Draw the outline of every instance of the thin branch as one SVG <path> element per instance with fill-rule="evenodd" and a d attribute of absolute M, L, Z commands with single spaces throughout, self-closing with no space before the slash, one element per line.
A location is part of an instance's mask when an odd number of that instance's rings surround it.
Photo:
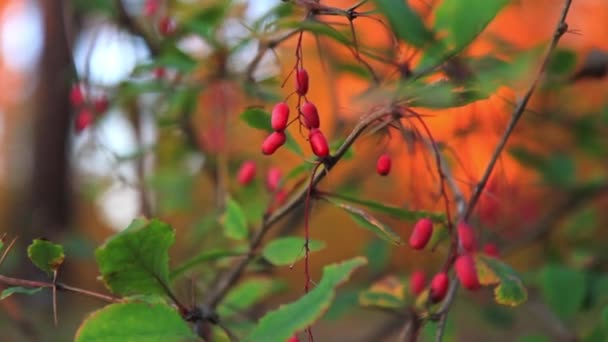
<path fill-rule="evenodd" d="M 534 79 L 513 113 L 509 122 L 488 164 L 484 173 L 468 203 L 462 219 L 468 219 L 476 205 L 485 186 L 510 136 L 514 130 L 519 120 L 522 116 L 529 101 L 545 71 L 546 68 L 560 39 L 567 31 L 568 26 L 566 22 L 567 15 L 573 0 L 565 0 L 561 13 L 550 44 L 547 49 L 541 65 Z M 438 311 L 439 315 L 439 321 L 435 340 L 438 342 L 442 341 L 448 314 L 451 305 L 454 299 L 458 289 L 458 283 L 457 279 L 453 277 L 447 296 Z"/>

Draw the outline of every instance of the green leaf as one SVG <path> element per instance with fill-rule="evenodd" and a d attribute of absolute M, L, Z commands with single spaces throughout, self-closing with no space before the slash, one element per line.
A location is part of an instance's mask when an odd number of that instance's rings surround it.
<path fill-rule="evenodd" d="M 250 108 L 241 114 L 240 118 L 251 127 L 269 132 L 273 132 L 271 124 L 270 114 L 266 111 L 260 108 Z M 285 147 L 289 149 L 295 153 L 299 155 L 303 155 L 303 152 L 301 148 L 293 138 L 291 134 L 287 131 L 284 131 L 287 137 Z"/>
<path fill-rule="evenodd" d="M 528 335 L 522 336 L 518 338 L 517 342 L 547 342 L 551 341 L 547 337 L 542 335 L 535 334 L 533 335 Z"/>
<path fill-rule="evenodd" d="M 375 239 L 370 239 L 365 247 L 365 254 L 369 262 L 369 267 L 371 271 L 378 273 L 382 272 L 386 268 L 390 261 L 391 255 L 391 251 L 390 246 L 383 241 L 379 239 L 373 238 Z"/>
<path fill-rule="evenodd" d="M 27 252 L 29 258 L 36 267 L 45 272 L 50 276 L 58 269 L 65 259 L 64 250 L 62 246 L 43 239 L 35 239 L 32 244 L 28 247 Z"/>
<path fill-rule="evenodd" d="M 230 251 L 218 249 L 219 250 L 215 250 L 205 251 L 201 253 L 189 260 L 181 264 L 171 271 L 170 278 L 174 279 L 180 276 L 186 272 L 199 265 L 203 263 L 210 262 L 218 260 L 229 257 L 238 256 L 242 254 L 236 251 Z"/>
<path fill-rule="evenodd" d="M 237 240 L 243 240 L 247 238 L 249 233 L 245 213 L 239 204 L 234 200 L 230 198 L 227 198 L 226 203 L 226 209 L 220 220 L 224 228 L 224 235 L 229 238 Z"/>
<path fill-rule="evenodd" d="M 303 329 L 312 324 L 322 316 L 326 311 L 335 297 L 337 287 L 348 279 L 353 272 L 358 268 L 366 264 L 366 260 L 360 256 L 346 261 L 324 267 L 322 279 L 314 289 L 294 302 L 281 306 L 276 310 L 270 312 L 262 317 L 253 331 L 244 341 L 255 342 L 261 341 L 268 342 L 282 342 L 286 340 L 296 332 Z"/>
<path fill-rule="evenodd" d="M 374 201 L 366 200 L 342 194 L 335 195 L 336 198 L 352 203 L 364 206 L 369 209 L 376 212 L 388 215 L 392 217 L 411 222 L 414 222 L 422 218 L 428 218 L 437 223 L 443 223 L 446 221 L 445 214 L 441 213 L 435 213 L 423 211 L 413 211 L 402 208 L 390 206 L 380 203 Z"/>
<path fill-rule="evenodd" d="M 189 73 L 194 71 L 197 66 L 197 62 L 191 57 L 182 51 L 177 48 L 165 49 L 162 54 L 158 57 L 157 57 L 155 65 L 170 68 L 185 73 Z"/>
<path fill-rule="evenodd" d="M 2 300 L 16 293 L 22 294 L 31 295 L 35 294 L 39 292 L 43 289 L 42 287 L 28 288 L 17 286 L 15 287 L 11 287 L 4 289 L 0 295 L 0 300 Z"/>
<path fill-rule="evenodd" d="M 131 342 L 144 341 L 148 342 L 183 341 L 199 341 L 189 326 L 174 309 L 167 305 L 159 304 L 153 305 L 145 303 L 126 303 L 112 304 L 90 314 L 76 332 L 75 342 L 112 342 L 116 341 Z"/>
<path fill-rule="evenodd" d="M 606 333 L 608 333 L 608 306 L 607 306 L 603 308 L 601 313 L 601 317 L 603 328 Z"/>
<path fill-rule="evenodd" d="M 438 5 L 435 12 L 435 31 L 444 37 L 444 41 L 453 54 L 457 53 L 466 47 L 481 33 L 503 7 L 508 4 L 509 0 L 443 0 Z"/>
<path fill-rule="evenodd" d="M 523 304 L 527 299 L 527 291 L 517 273 L 507 264 L 495 258 L 489 257 L 484 255 L 478 254 L 475 258 L 478 275 L 481 284 L 486 285 L 497 284 L 494 290 L 495 301 L 499 304 L 510 306 L 517 306 Z"/>
<path fill-rule="evenodd" d="M 166 294 L 166 288 L 169 282 L 169 249 L 175 240 L 175 232 L 169 225 L 158 220 L 135 219 L 125 230 L 112 237 L 103 245 L 98 248 L 95 254 L 102 278 L 106 285 L 113 293 L 125 296 L 137 294 Z"/>
<path fill-rule="evenodd" d="M 407 1 L 399 0 L 376 0 L 376 5 L 379 11 L 386 16 L 393 31 L 397 36 L 400 39 L 417 47 L 422 47 L 434 39 L 432 32 L 427 29 L 423 21 L 415 11 L 409 6 Z"/>
<path fill-rule="evenodd" d="M 345 35 L 331 26 L 327 24 L 317 21 L 306 20 L 302 21 L 285 22 L 282 26 L 286 28 L 299 29 L 318 35 L 327 37 L 332 39 L 343 45 L 349 46 L 354 44 Z"/>
<path fill-rule="evenodd" d="M 572 184 L 575 179 L 576 171 L 576 166 L 572 158 L 565 154 L 558 153 L 551 156 L 546 162 L 542 169 L 544 180 L 550 184 L 563 185 Z"/>
<path fill-rule="evenodd" d="M 284 287 L 282 283 L 270 278 L 265 278 L 259 277 L 257 278 L 251 278 L 243 282 L 232 288 L 218 309 L 218 314 L 223 318 L 245 310 L 256 304 L 269 295 L 276 292 Z"/>
<path fill-rule="evenodd" d="M 368 213 L 361 209 L 357 208 L 336 200 L 330 197 L 324 197 L 324 199 L 347 212 L 354 221 L 363 228 L 364 228 L 374 233 L 383 240 L 390 242 L 396 245 L 400 245 L 402 242 L 400 236 L 391 229 L 391 228 L 379 221 Z"/>
<path fill-rule="evenodd" d="M 293 264 L 305 256 L 304 247 L 305 239 L 300 237 L 285 237 L 283 238 L 275 239 L 267 244 L 264 248 L 262 254 L 270 263 L 278 266 L 289 265 Z M 323 241 L 313 240 L 309 240 L 309 251 L 314 252 L 322 249 L 326 246 Z"/>
<path fill-rule="evenodd" d="M 405 306 L 405 291 L 404 284 L 395 276 L 388 276 L 376 282 L 368 289 L 360 293 L 359 298 L 359 305 L 366 307 L 375 307 L 389 309 L 397 309 Z"/>
<path fill-rule="evenodd" d="M 215 32 L 221 23 L 229 9 L 230 1 L 220 1 L 222 2 L 217 2 L 205 7 L 198 13 L 184 23 L 183 22 L 183 27 L 187 28 L 190 31 L 206 39 L 210 43 L 214 44 L 216 41 Z"/>
<path fill-rule="evenodd" d="M 547 265 L 542 270 L 540 274 L 540 290 L 543 297 L 547 304 L 561 317 L 565 319 L 570 318 L 576 314 L 582 306 L 586 294 L 587 282 L 585 274 L 583 272 L 568 268 L 562 265 Z"/>
<path fill-rule="evenodd" d="M 571 50 L 561 49 L 558 48 L 553 54 L 547 67 L 547 72 L 553 74 L 563 76 L 567 75 L 573 71 L 576 65 L 576 60 L 577 56 L 575 52 Z"/>

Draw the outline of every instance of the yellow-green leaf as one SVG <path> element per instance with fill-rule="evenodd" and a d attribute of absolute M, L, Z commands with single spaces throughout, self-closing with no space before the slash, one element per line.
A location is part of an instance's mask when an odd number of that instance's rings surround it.
<path fill-rule="evenodd" d="M 43 239 L 35 239 L 32 244 L 28 247 L 27 252 L 28 256 L 35 266 L 45 272 L 50 276 L 53 272 L 57 270 L 63 262 L 65 257 L 64 251 L 62 246 Z"/>
<path fill-rule="evenodd" d="M 497 284 L 494 289 L 495 301 L 499 304 L 510 306 L 517 306 L 523 304 L 527 299 L 527 291 L 517 273 L 507 264 L 495 258 L 483 255 L 476 255 L 476 264 L 479 278 L 481 283 L 486 285 Z"/>

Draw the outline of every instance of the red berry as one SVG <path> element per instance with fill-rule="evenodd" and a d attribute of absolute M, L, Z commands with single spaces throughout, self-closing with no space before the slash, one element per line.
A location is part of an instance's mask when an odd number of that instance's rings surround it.
<path fill-rule="evenodd" d="M 391 169 L 392 163 L 391 157 L 387 154 L 385 153 L 380 156 L 377 161 L 376 169 L 378 174 L 382 176 L 385 176 L 389 174 Z"/>
<path fill-rule="evenodd" d="M 474 234 L 472 227 L 465 222 L 459 222 L 457 227 L 459 240 L 464 250 L 470 253 L 475 252 L 476 248 L 476 242 Z"/>
<path fill-rule="evenodd" d="M 256 173 L 256 166 L 255 162 L 251 161 L 247 161 L 243 162 L 239 170 L 238 169 L 237 179 L 238 183 L 242 185 L 246 185 L 252 182 L 255 177 Z"/>
<path fill-rule="evenodd" d="M 307 93 L 309 86 L 308 87 L 309 81 L 309 79 L 308 74 L 306 70 L 302 68 L 298 68 L 296 72 L 296 90 L 297 94 L 301 96 L 305 96 Z"/>
<path fill-rule="evenodd" d="M 158 67 L 154 69 L 154 74 L 155 78 L 159 79 L 163 79 L 166 75 L 166 69 L 162 67 Z"/>
<path fill-rule="evenodd" d="M 99 114 L 106 112 L 108 110 L 109 104 L 107 97 L 103 96 L 101 96 L 93 101 L 93 106 L 95 110 L 96 113 Z"/>
<path fill-rule="evenodd" d="M 496 257 L 494 258 L 499 258 L 500 256 L 500 252 L 498 248 L 495 244 L 491 243 L 486 243 L 483 248 L 484 253 L 489 256 Z"/>
<path fill-rule="evenodd" d="M 445 295 L 446 295 L 449 284 L 449 278 L 445 272 L 440 272 L 434 276 L 431 282 L 430 287 L 430 292 L 429 296 L 432 302 L 437 303 L 444 299 Z"/>
<path fill-rule="evenodd" d="M 159 0 L 146 0 L 144 4 L 143 12 L 144 16 L 148 16 L 146 17 L 152 16 L 156 14 L 159 8 L 160 4 L 159 5 Z"/>
<path fill-rule="evenodd" d="M 165 16 L 159 21 L 158 26 L 158 30 L 161 35 L 166 36 L 170 35 L 174 32 L 176 28 L 176 23 L 171 17 Z"/>
<path fill-rule="evenodd" d="M 474 260 L 470 255 L 466 254 L 458 257 L 454 265 L 456 274 L 461 283 L 462 283 L 463 287 L 469 290 L 478 290 L 481 286 L 479 282 Z"/>
<path fill-rule="evenodd" d="M 323 134 L 319 129 L 313 128 L 309 134 L 309 139 L 312 151 L 316 156 L 321 158 L 325 157 L 329 155 L 329 149 L 327 141 Z"/>
<path fill-rule="evenodd" d="M 433 224 L 431 220 L 427 218 L 423 218 L 418 221 L 415 225 L 413 229 L 410 237 L 409 242 L 411 248 L 419 250 L 425 248 L 431 237 L 433 230 Z"/>
<path fill-rule="evenodd" d="M 271 124 L 272 128 L 276 131 L 284 131 L 287 126 L 288 121 L 289 117 L 289 109 L 288 105 L 284 102 L 280 102 L 274 106 L 271 116 Z"/>
<path fill-rule="evenodd" d="M 411 293 L 415 295 L 420 295 L 418 294 L 422 293 L 425 288 L 426 284 L 426 278 L 425 273 L 419 270 L 414 272 L 413 272 L 410 278 L 410 289 Z"/>
<path fill-rule="evenodd" d="M 299 342 L 299 340 L 297 336 L 297 335 L 294 334 L 293 336 L 289 338 L 286 342 Z"/>
<path fill-rule="evenodd" d="M 271 155 L 280 147 L 286 142 L 286 136 L 284 132 L 273 132 L 266 138 L 262 144 L 262 153 L 266 155 Z"/>
<path fill-rule="evenodd" d="M 76 132 L 80 133 L 81 132 L 87 128 L 93 123 L 94 119 L 94 117 L 91 111 L 87 109 L 82 109 L 78 114 L 75 121 L 75 126 Z"/>
<path fill-rule="evenodd" d="M 85 100 L 85 97 L 82 88 L 80 84 L 74 84 L 71 89 L 69 96 L 70 102 L 74 107 L 78 107 L 84 104 Z"/>
<path fill-rule="evenodd" d="M 320 121 L 317 108 L 313 103 L 307 101 L 300 108 L 302 116 L 302 121 L 304 125 L 307 129 L 319 128 L 320 124 Z"/>
<path fill-rule="evenodd" d="M 274 196 L 274 204 L 278 206 L 284 204 L 287 199 L 288 196 L 288 192 L 282 189 L 279 189 Z"/>
<path fill-rule="evenodd" d="M 269 191 L 274 192 L 277 190 L 280 183 L 282 177 L 282 173 L 280 169 L 277 167 L 273 167 L 268 170 L 266 180 L 266 184 Z"/>

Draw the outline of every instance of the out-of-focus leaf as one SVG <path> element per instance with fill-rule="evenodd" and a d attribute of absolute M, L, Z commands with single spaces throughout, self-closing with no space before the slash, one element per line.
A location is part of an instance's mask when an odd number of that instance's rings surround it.
<path fill-rule="evenodd" d="M 164 168 L 156 170 L 154 174 L 148 179 L 149 184 L 156 192 L 159 210 L 164 213 L 179 210 L 189 209 L 192 204 L 191 196 L 193 188 L 194 177 L 188 174 L 181 168 L 173 167 L 171 168 Z"/>
<path fill-rule="evenodd" d="M 205 7 L 197 13 L 186 20 L 186 21 L 180 25 L 189 31 L 198 35 L 206 39 L 209 43 L 214 44 L 216 40 L 214 33 L 223 20 L 229 9 L 231 1 L 216 1 Z"/>
<path fill-rule="evenodd" d="M 197 62 L 191 57 L 182 51 L 176 48 L 164 50 L 162 54 L 157 57 L 155 65 L 165 67 L 179 71 L 185 73 L 189 73 L 193 71 L 197 66 Z"/>
<path fill-rule="evenodd" d="M 106 285 L 113 293 L 125 296 L 138 294 L 159 295 L 166 294 L 166 288 L 169 283 L 169 249 L 175 240 L 175 232 L 169 225 L 158 220 L 135 219 L 126 229 L 112 237 L 96 250 L 95 254 L 102 278 Z"/>
<path fill-rule="evenodd" d="M 402 242 L 400 236 L 389 227 L 378 220 L 365 211 L 342 202 L 330 197 L 324 197 L 327 201 L 342 209 L 349 214 L 352 219 L 360 226 L 374 233 L 383 240 L 390 242 L 396 245 L 400 245 Z"/>
<path fill-rule="evenodd" d="M 224 235 L 229 238 L 237 240 L 243 240 L 247 238 L 249 231 L 248 232 L 247 220 L 244 212 L 239 203 L 234 200 L 230 198 L 227 198 L 226 203 L 226 209 L 220 220 L 222 225 L 224 226 Z"/>
<path fill-rule="evenodd" d="M 546 162 L 541 170 L 543 174 L 545 181 L 550 184 L 565 185 L 572 184 L 575 179 L 576 171 L 575 164 L 571 156 L 559 153 L 551 156 Z"/>
<path fill-rule="evenodd" d="M 565 76 L 573 72 L 576 65 L 576 55 L 575 51 L 558 48 L 553 54 L 551 58 L 547 67 L 547 73 L 553 74 L 561 76 Z"/>
<path fill-rule="evenodd" d="M 405 304 L 405 295 L 404 284 L 395 276 L 388 276 L 372 284 L 370 288 L 360 293 L 359 300 L 360 305 L 366 307 L 376 307 L 390 309 L 395 309 L 402 308 Z"/>
<path fill-rule="evenodd" d="M 268 342 L 282 342 L 286 340 L 296 332 L 309 326 L 317 320 L 324 314 L 331 304 L 336 294 L 336 288 L 341 284 L 347 280 L 356 269 L 366 264 L 366 260 L 361 257 L 357 257 L 340 263 L 324 266 L 322 279 L 314 289 L 294 302 L 280 306 L 277 310 L 271 311 L 261 318 L 256 327 L 250 335 L 244 339 L 244 341 L 251 342 L 263 341 Z"/>
<path fill-rule="evenodd" d="M 170 278 L 174 279 L 180 276 L 186 272 L 204 263 L 210 262 L 230 257 L 241 255 L 239 252 L 219 249 L 214 250 L 205 251 L 176 267 L 171 273 Z"/>
<path fill-rule="evenodd" d="M 3 290 L 1 294 L 0 295 L 0 300 L 2 300 L 16 293 L 19 294 L 31 295 L 35 294 L 39 292 L 43 289 L 42 287 L 32 288 L 28 288 L 17 286 L 13 287 L 9 287 Z"/>
<path fill-rule="evenodd" d="M 528 335 L 522 336 L 518 338 L 517 342 L 549 342 L 550 340 L 546 336 L 534 334 L 535 335 Z"/>
<path fill-rule="evenodd" d="M 386 16 L 393 31 L 397 36 L 400 39 L 417 47 L 423 47 L 429 42 L 433 40 L 433 33 L 427 29 L 423 21 L 419 16 L 409 5 L 407 1 L 397 0 L 375 0 L 376 5 L 380 12 Z"/>
<path fill-rule="evenodd" d="M 230 291 L 218 309 L 218 314 L 222 317 L 227 317 L 232 315 L 235 313 L 243 311 L 258 303 L 270 294 L 275 293 L 279 290 L 284 288 L 283 284 L 271 278 L 256 277 L 245 280 L 230 290 Z"/>
<path fill-rule="evenodd" d="M 390 246 L 383 241 L 379 239 L 371 239 L 367 244 L 365 248 L 365 254 L 369 262 L 369 268 L 374 272 L 380 272 L 384 270 L 390 261 L 391 251 Z"/>
<path fill-rule="evenodd" d="M 274 240 L 268 243 L 264 248 L 261 255 L 271 263 L 278 266 L 289 265 L 293 264 L 305 256 L 304 247 L 305 239 L 300 237 L 282 237 Z M 309 240 L 309 249 L 311 253 L 322 249 L 326 246 L 323 241 L 313 240 Z"/>
<path fill-rule="evenodd" d="M 318 21 L 305 20 L 303 21 L 287 22 L 282 25 L 283 27 L 295 29 L 301 29 L 307 31 L 316 35 L 324 36 L 332 39 L 343 45 L 349 46 L 353 44 L 345 35 L 328 24 L 322 23 Z"/>
<path fill-rule="evenodd" d="M 562 265 L 552 264 L 544 267 L 540 274 L 540 288 L 542 296 L 548 305 L 561 317 L 565 319 L 570 318 L 578 312 L 582 305 L 585 298 L 587 286 L 587 280 L 585 274 L 580 271 L 568 268 Z"/>
<path fill-rule="evenodd" d="M 494 289 L 495 301 L 499 304 L 511 306 L 517 306 L 523 303 L 527 300 L 527 291 L 520 278 L 510 266 L 498 259 L 479 254 L 475 258 L 478 276 L 482 285 L 498 284 Z"/>
<path fill-rule="evenodd" d="M 35 239 L 30 245 L 27 250 L 28 257 L 36 267 L 45 272 L 50 276 L 61 266 L 65 258 L 64 250 L 62 246 L 43 239 Z"/>
<path fill-rule="evenodd" d="M 329 321 L 341 319 L 345 315 L 351 312 L 359 307 L 358 299 L 359 295 L 359 291 L 355 289 L 344 289 L 337 293 L 337 295 L 330 307 L 322 319 Z"/>
<path fill-rule="evenodd" d="M 75 342 L 90 342 L 138 341 L 156 342 L 173 341 L 200 341 L 189 326 L 181 317 L 176 310 L 167 305 L 161 304 L 152 305 L 145 303 L 124 303 L 112 304 L 94 312 L 83 322 L 76 333 Z"/>

